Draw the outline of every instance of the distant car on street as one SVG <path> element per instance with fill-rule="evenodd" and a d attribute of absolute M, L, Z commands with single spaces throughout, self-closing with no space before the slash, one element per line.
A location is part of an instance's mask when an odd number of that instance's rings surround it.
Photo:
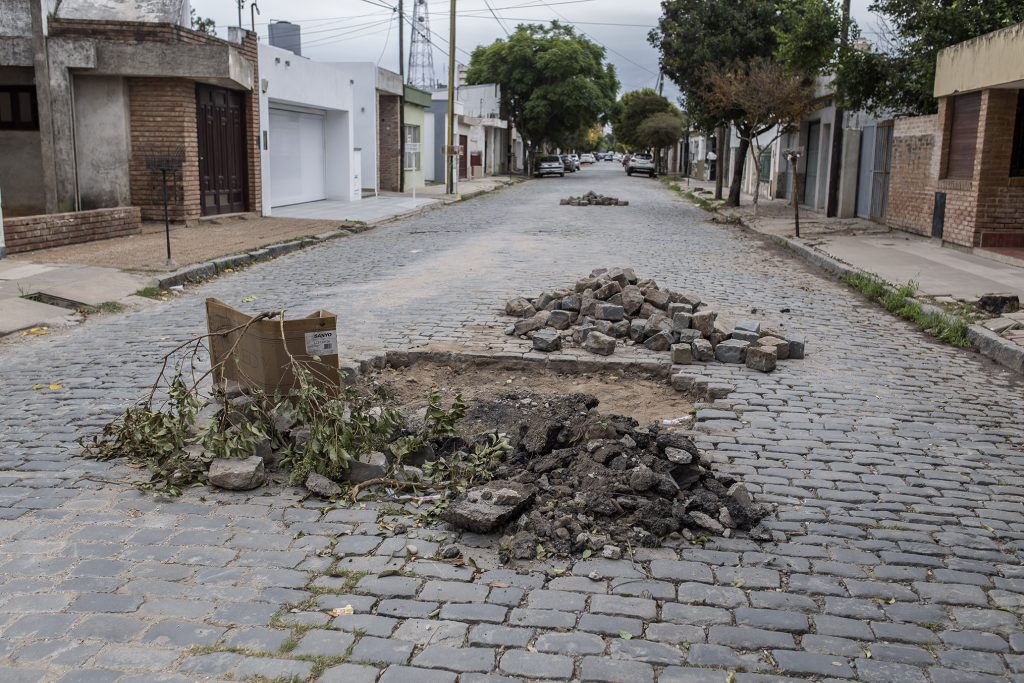
<path fill-rule="evenodd" d="M 585 153 L 580 156 L 580 164 L 592 164 L 596 162 L 596 159 L 594 155 L 589 153 Z"/>
<path fill-rule="evenodd" d="M 572 159 L 571 155 L 564 154 L 559 156 L 563 163 L 564 170 L 567 172 L 572 173 L 577 170 L 577 162 Z"/>
<path fill-rule="evenodd" d="M 645 174 L 652 178 L 656 177 L 656 171 L 653 156 L 649 154 L 635 154 L 631 156 L 627 166 L 627 175 L 631 176 L 635 174 Z"/>
<path fill-rule="evenodd" d="M 580 158 L 578 154 L 569 154 L 570 158 L 574 161 L 574 171 L 578 171 L 581 167 L 581 163 Z"/>
<path fill-rule="evenodd" d="M 546 175 L 557 175 L 563 178 L 565 171 L 563 162 L 559 156 L 552 155 L 542 156 L 536 162 L 534 174 L 537 177 L 542 177 Z"/>

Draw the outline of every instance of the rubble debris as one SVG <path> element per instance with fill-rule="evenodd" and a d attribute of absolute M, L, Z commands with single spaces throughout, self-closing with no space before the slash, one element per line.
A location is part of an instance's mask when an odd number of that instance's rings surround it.
<path fill-rule="evenodd" d="M 304 483 L 305 488 L 311 492 L 321 497 L 329 499 L 338 498 L 342 493 L 342 487 L 332 480 L 314 472 L 308 475 Z"/>
<path fill-rule="evenodd" d="M 614 558 L 626 547 L 650 547 L 697 536 L 750 530 L 768 511 L 753 502 L 747 488 L 733 477 L 715 473 L 710 463 L 684 431 L 653 424 L 644 428 L 631 418 L 600 413 L 596 397 L 576 393 L 555 400 L 521 391 L 508 393 L 503 399 L 476 403 L 468 417 L 475 423 L 506 435 L 514 449 L 494 470 L 492 482 L 469 489 L 452 503 L 442 518 L 459 528 L 479 532 L 504 529 L 500 547 L 504 558 L 534 559 L 540 545 L 548 554 L 596 554 Z"/>
<path fill-rule="evenodd" d="M 560 205 L 583 206 L 628 206 L 630 202 L 621 200 L 617 198 L 598 194 L 592 191 L 591 190 L 579 197 L 572 196 L 560 200 Z"/>
<path fill-rule="evenodd" d="M 569 287 L 542 292 L 535 300 L 517 296 L 504 306 L 507 314 L 521 319 L 506 330 L 508 334 L 533 340 L 534 349 L 541 352 L 556 352 L 570 345 L 577 345 L 594 354 L 607 355 L 614 353 L 618 341 L 627 346 L 640 345 L 649 351 L 670 352 L 673 364 L 703 363 L 713 361 L 744 364 L 748 351 L 766 347 L 773 351 L 775 361 L 804 358 L 805 336 L 770 326 L 761 320 L 743 319 L 730 323 L 709 307 L 694 293 L 660 287 L 654 280 L 640 279 L 632 268 L 599 268 Z M 757 350 L 749 367 L 770 373 L 776 366 L 767 359 L 773 355 Z"/>
<path fill-rule="evenodd" d="M 265 484 L 266 476 L 263 458 L 258 456 L 253 456 L 246 458 L 218 458 L 211 461 L 208 473 L 209 484 L 223 489 L 244 491 L 254 489 Z"/>
<path fill-rule="evenodd" d="M 467 491 L 456 498 L 442 514 L 442 518 L 460 528 L 479 533 L 487 533 L 504 524 L 520 513 L 533 499 L 536 492 L 535 487 L 518 482 L 497 479 Z"/>
<path fill-rule="evenodd" d="M 983 311 L 996 315 L 1000 315 L 1017 312 L 1020 308 L 1019 298 L 1017 295 L 1005 294 L 985 294 L 979 298 L 976 303 L 976 307 Z"/>

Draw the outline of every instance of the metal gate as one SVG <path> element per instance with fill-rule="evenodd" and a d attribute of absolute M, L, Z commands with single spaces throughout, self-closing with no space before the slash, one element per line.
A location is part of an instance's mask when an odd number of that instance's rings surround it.
<path fill-rule="evenodd" d="M 244 123 L 241 92 L 204 85 L 196 85 L 199 165 L 202 215 L 208 215 L 246 211 L 246 159 L 244 135 Z"/>
<path fill-rule="evenodd" d="M 810 123 L 808 127 L 805 161 L 805 173 L 804 177 L 802 202 L 813 208 L 817 206 L 817 194 L 819 157 L 821 126 L 820 122 L 816 121 Z"/>
<path fill-rule="evenodd" d="M 872 189 L 870 219 L 879 222 L 884 221 L 886 215 L 889 190 L 891 160 L 893 140 L 893 121 L 888 121 L 877 124 L 875 139 L 874 160 L 872 175 Z"/>

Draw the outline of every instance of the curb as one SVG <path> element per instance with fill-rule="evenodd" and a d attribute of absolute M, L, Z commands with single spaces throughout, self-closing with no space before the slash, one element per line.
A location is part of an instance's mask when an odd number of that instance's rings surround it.
<path fill-rule="evenodd" d="M 999 336 L 979 325 L 969 325 L 968 330 L 968 339 L 980 354 L 1019 374 L 1024 374 L 1024 348 Z M 804 260 L 839 278 L 856 274 L 868 274 L 863 271 L 843 263 L 791 238 L 779 235 L 761 233 L 747 223 L 743 217 L 739 216 L 739 223 L 744 229 L 766 238 L 775 243 L 788 248 Z M 943 309 L 918 301 L 926 313 L 946 314 Z"/>

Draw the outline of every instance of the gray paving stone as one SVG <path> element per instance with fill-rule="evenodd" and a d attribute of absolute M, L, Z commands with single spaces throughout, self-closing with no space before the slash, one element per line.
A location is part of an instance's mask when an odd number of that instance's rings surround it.
<path fill-rule="evenodd" d="M 187 647 L 199 645 L 209 645 L 215 643 L 226 630 L 222 627 L 216 627 L 192 622 L 178 621 L 164 621 L 156 624 L 146 631 L 141 640 L 144 643 L 149 643 L 161 647 Z"/>
<path fill-rule="evenodd" d="M 379 671 L 373 667 L 351 664 L 342 664 L 325 669 L 318 679 L 318 683 L 375 683 L 378 677 Z M 407 677 L 402 680 L 409 680 Z"/>
<path fill-rule="evenodd" d="M 413 658 L 412 665 L 429 669 L 438 668 L 447 669 L 458 672 L 474 671 L 479 672 L 488 672 L 493 670 L 495 662 L 495 650 L 491 648 L 479 647 L 454 647 L 446 645 L 430 645 Z"/>
<path fill-rule="evenodd" d="M 615 638 L 611 640 L 610 649 L 610 656 L 614 659 L 619 658 L 637 660 L 656 665 L 677 665 L 683 662 L 684 656 L 678 647 L 644 640 Z"/>
<path fill-rule="evenodd" d="M 792 635 L 786 633 L 746 627 L 736 627 L 720 625 L 710 627 L 707 638 L 710 643 L 728 646 L 746 650 L 762 648 L 791 648 L 796 646 Z"/>
<path fill-rule="evenodd" d="M 573 674 L 573 661 L 570 657 L 548 654 L 536 653 L 523 650 L 509 650 L 500 656 L 499 663 L 499 668 L 509 674 L 531 678 L 546 678 L 560 680 L 568 679 Z"/>
<path fill-rule="evenodd" d="M 424 681 L 424 683 L 454 683 L 456 679 L 456 674 L 450 672 L 412 667 L 391 665 L 381 674 L 380 683 L 405 683 L 409 681 Z"/>
<path fill-rule="evenodd" d="M 1007 643 L 1003 638 L 995 634 L 976 631 L 943 631 L 938 635 L 947 646 L 966 649 L 996 652 L 1005 652 L 1009 650 Z"/>
<path fill-rule="evenodd" d="M 292 652 L 295 655 L 303 655 L 337 657 L 344 655 L 354 641 L 353 635 L 344 632 L 319 629 L 313 629 L 306 633 Z"/>
<path fill-rule="evenodd" d="M 362 636 L 355 645 L 351 654 L 351 661 L 358 663 L 372 663 L 381 662 L 399 664 L 407 663 L 415 644 L 410 642 L 366 636 Z"/>
<path fill-rule="evenodd" d="M 643 624 L 639 619 L 591 614 L 583 614 L 578 625 L 578 630 L 611 635 L 616 635 L 623 632 L 636 636 L 642 635 Z"/>
<path fill-rule="evenodd" d="M 388 637 L 394 630 L 398 620 L 393 618 L 373 615 L 355 614 L 339 616 L 331 621 L 332 627 L 343 631 L 352 632 L 358 631 L 371 636 Z"/>
<path fill-rule="evenodd" d="M 228 646 L 260 652 L 277 652 L 291 635 L 291 631 L 261 627 L 248 627 L 230 630 L 225 636 L 224 644 Z"/>
<path fill-rule="evenodd" d="M 600 654 L 604 652 L 605 648 L 604 640 L 599 636 L 592 634 L 576 632 L 566 633 L 544 633 L 539 636 L 534 644 L 534 648 L 539 652 L 575 656 L 589 654 Z"/>
<path fill-rule="evenodd" d="M 624 680 L 646 682 L 654 682 L 654 672 L 652 667 L 646 664 L 633 661 L 619 660 L 601 657 L 588 656 L 583 658 L 581 669 L 581 680 L 608 683 L 617 683 Z"/>
<path fill-rule="evenodd" d="M 740 607 L 734 612 L 738 624 L 767 629 L 794 632 L 798 633 L 808 631 L 808 620 L 804 615 L 793 612 Z"/>
<path fill-rule="evenodd" d="M 702 668 L 666 667 L 662 672 L 658 678 L 658 683 L 727 683 L 730 673 L 726 671 L 718 671 Z"/>
<path fill-rule="evenodd" d="M 857 659 L 855 664 L 858 677 L 866 683 L 891 683 L 896 681 L 910 683 L 926 683 L 926 678 L 923 669 L 904 664 L 868 659 Z"/>
<path fill-rule="evenodd" d="M 776 662 L 779 669 L 786 672 L 845 678 L 851 678 L 855 676 L 849 664 L 844 658 L 828 655 L 780 650 L 773 650 L 772 655 Z"/>
<path fill-rule="evenodd" d="M 525 647 L 533 637 L 534 630 L 527 628 L 519 628 L 481 624 L 472 628 L 469 634 L 469 645 L 520 647 Z"/>
<path fill-rule="evenodd" d="M 276 659 L 261 657 L 243 657 L 233 671 L 235 677 L 240 678 L 260 676 L 266 679 L 292 679 L 296 678 L 303 679 L 309 677 L 313 667 L 313 663 L 297 660 Z"/>

